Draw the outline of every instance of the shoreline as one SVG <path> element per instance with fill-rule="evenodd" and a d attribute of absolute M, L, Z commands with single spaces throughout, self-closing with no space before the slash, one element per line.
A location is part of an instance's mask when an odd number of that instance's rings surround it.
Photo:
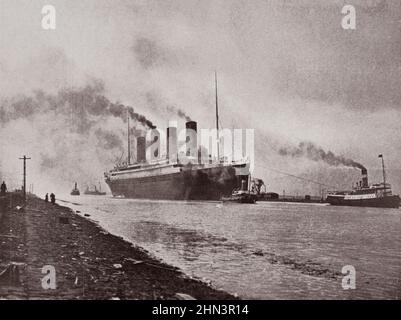
<path fill-rule="evenodd" d="M 0 220 L 0 299 L 79 299 L 88 300 L 97 299 L 104 300 L 113 299 L 172 300 L 191 298 L 213 300 L 239 299 L 231 294 L 218 290 L 199 280 L 190 278 L 179 269 L 169 265 L 154 257 L 146 250 L 108 232 L 95 222 L 74 212 L 71 208 L 59 205 L 53 205 L 33 196 L 29 196 L 25 209 L 19 210 L 15 208 L 22 203 L 21 195 L 10 193 L 7 197 L 13 201 L 10 209 L 1 211 Z M 42 282 L 46 276 L 46 270 L 42 270 L 44 266 L 54 267 L 56 289 L 43 289 Z"/>

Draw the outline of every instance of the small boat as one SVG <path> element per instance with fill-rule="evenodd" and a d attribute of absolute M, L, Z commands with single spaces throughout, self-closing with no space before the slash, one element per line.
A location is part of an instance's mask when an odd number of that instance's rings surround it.
<path fill-rule="evenodd" d="M 245 203 L 252 204 L 256 203 L 257 197 L 257 195 L 247 190 L 234 190 L 231 196 L 227 197 L 222 197 L 221 201 L 226 202 Z"/>
<path fill-rule="evenodd" d="M 77 184 L 75 181 L 75 186 L 73 190 L 71 191 L 70 195 L 75 196 L 79 196 L 80 194 L 80 192 L 78 188 L 77 189 Z"/>
<path fill-rule="evenodd" d="M 241 181 L 241 188 L 234 189 L 232 193 L 229 197 L 223 197 L 220 199 L 224 202 L 228 202 L 243 203 L 253 204 L 256 203 L 258 197 L 256 192 L 254 192 L 254 188 L 249 189 L 250 175 L 248 178 L 248 184 L 245 179 Z"/>
<path fill-rule="evenodd" d="M 84 192 L 85 195 L 106 195 L 106 192 L 102 192 L 101 190 L 101 186 L 99 182 L 99 190 L 98 190 L 95 184 L 94 189 L 95 190 L 90 190 L 88 186 Z"/>

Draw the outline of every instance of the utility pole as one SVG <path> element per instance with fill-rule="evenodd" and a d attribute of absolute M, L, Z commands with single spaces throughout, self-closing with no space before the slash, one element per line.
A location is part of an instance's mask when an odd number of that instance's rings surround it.
<path fill-rule="evenodd" d="M 26 160 L 30 160 L 32 158 L 27 158 L 25 155 L 21 158 L 18 159 L 23 160 L 23 190 L 24 198 L 24 202 L 26 202 Z"/>

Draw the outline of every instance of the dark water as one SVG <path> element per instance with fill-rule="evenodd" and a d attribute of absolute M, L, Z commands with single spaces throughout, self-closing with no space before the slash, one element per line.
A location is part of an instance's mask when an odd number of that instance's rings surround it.
<path fill-rule="evenodd" d="M 82 196 L 63 198 L 82 205 L 68 204 L 73 208 L 89 214 L 105 228 L 145 248 L 168 263 L 181 268 L 187 274 L 210 282 L 214 287 L 223 289 L 244 298 L 257 299 L 335 299 L 401 299 L 401 210 L 391 209 L 340 207 L 312 204 L 294 204 L 261 202 L 255 205 L 226 204 L 207 202 L 181 202 L 116 199 L 108 197 Z M 343 290 L 341 268 L 346 265 L 353 265 L 356 270 L 356 290 Z"/>

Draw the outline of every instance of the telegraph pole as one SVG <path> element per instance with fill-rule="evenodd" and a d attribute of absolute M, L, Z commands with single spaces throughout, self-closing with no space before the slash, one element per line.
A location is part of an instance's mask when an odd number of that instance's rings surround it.
<path fill-rule="evenodd" d="M 26 160 L 30 160 L 32 158 L 27 158 L 25 155 L 21 158 L 18 159 L 23 160 L 23 190 L 24 198 L 24 202 L 26 202 Z"/>

